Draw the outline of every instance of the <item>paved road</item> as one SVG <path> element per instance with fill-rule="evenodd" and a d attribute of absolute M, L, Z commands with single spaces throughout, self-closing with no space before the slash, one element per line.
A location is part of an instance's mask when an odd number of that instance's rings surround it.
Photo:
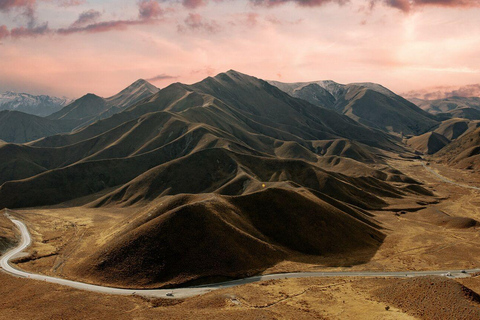
<path fill-rule="evenodd" d="M 425 162 L 419 161 L 425 169 L 434 175 L 440 180 L 444 182 L 458 186 L 465 188 L 471 189 L 478 190 L 480 191 L 480 188 L 478 187 L 462 184 L 458 183 L 447 178 L 439 174 L 424 163 Z"/>
<path fill-rule="evenodd" d="M 306 272 L 274 274 L 258 276 L 220 283 L 185 288 L 173 289 L 123 289 L 94 285 L 53 277 L 36 274 L 20 270 L 14 267 L 10 264 L 10 260 L 27 248 L 31 243 L 31 237 L 24 223 L 11 217 L 7 213 L 7 217 L 17 226 L 21 233 L 21 241 L 19 245 L 2 256 L 0 260 L 0 266 L 7 272 L 15 276 L 43 281 L 67 286 L 79 289 L 102 293 L 122 295 L 140 295 L 150 297 L 177 298 L 184 298 L 203 294 L 218 289 L 267 280 L 293 278 L 324 277 L 413 277 L 433 275 L 442 276 L 451 275 L 451 277 L 467 277 L 470 273 L 480 272 L 480 269 L 473 269 L 464 271 L 458 270 L 418 271 L 380 272 L 371 271 L 345 272 Z M 167 293 L 172 295 L 167 297 Z"/>

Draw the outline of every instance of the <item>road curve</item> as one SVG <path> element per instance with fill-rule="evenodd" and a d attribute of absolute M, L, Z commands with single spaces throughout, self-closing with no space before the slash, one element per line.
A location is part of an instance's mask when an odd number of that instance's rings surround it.
<path fill-rule="evenodd" d="M 171 289 L 124 289 L 95 285 L 27 272 L 18 269 L 10 264 L 10 260 L 30 246 L 31 242 L 31 237 L 25 224 L 22 222 L 13 218 L 6 214 L 7 217 L 17 226 L 21 233 L 21 240 L 20 244 L 3 255 L 0 260 L 0 265 L 4 271 L 18 277 L 26 278 L 58 284 L 78 289 L 107 294 L 126 295 L 139 295 L 149 297 L 178 298 L 184 298 L 203 294 L 218 289 L 231 287 L 266 280 L 294 278 L 323 277 L 414 277 L 435 275 L 438 276 L 444 276 L 448 274 L 452 277 L 467 277 L 470 273 L 480 272 L 480 269 L 462 270 L 417 271 L 380 272 L 372 271 L 342 272 L 309 272 L 287 273 L 263 275 L 225 282 L 185 288 Z"/>

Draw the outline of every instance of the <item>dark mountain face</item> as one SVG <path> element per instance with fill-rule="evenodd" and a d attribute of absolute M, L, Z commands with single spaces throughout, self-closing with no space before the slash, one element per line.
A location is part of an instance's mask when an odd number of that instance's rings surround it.
<path fill-rule="evenodd" d="M 378 129 L 390 133 L 410 135 L 417 135 L 428 131 L 437 124 L 436 118 L 419 108 L 412 103 L 395 94 L 391 91 L 377 84 L 369 83 L 363 83 L 343 85 L 330 81 L 318 81 L 307 83 L 296 83 L 288 84 L 276 82 L 270 82 L 274 85 L 293 96 L 306 100 L 317 106 L 331 109 L 369 127 Z"/>
<path fill-rule="evenodd" d="M 64 120 L 56 121 L 16 111 L 0 111 L 0 139 L 12 143 L 23 143 L 39 139 L 44 137 L 66 132 L 68 132 L 76 125 L 75 121 Z"/>

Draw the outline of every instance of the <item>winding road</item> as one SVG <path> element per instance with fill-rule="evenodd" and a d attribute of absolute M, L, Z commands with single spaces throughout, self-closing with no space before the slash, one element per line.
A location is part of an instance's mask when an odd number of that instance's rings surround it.
<path fill-rule="evenodd" d="M 6 216 L 17 226 L 21 233 L 21 240 L 20 244 L 3 255 L 0 260 L 0 266 L 6 272 L 15 276 L 53 283 L 71 287 L 78 289 L 91 291 L 101 293 L 121 295 L 139 295 L 149 297 L 178 298 L 184 298 L 203 294 L 215 290 L 261 281 L 277 279 L 317 277 L 408 277 L 431 276 L 448 276 L 454 278 L 467 277 L 473 273 L 480 272 L 480 269 L 460 270 L 416 271 L 402 271 L 392 272 L 370 271 L 346 272 L 341 271 L 337 272 L 306 272 L 274 274 L 255 276 L 242 279 L 225 282 L 185 288 L 171 289 L 124 289 L 95 285 L 27 272 L 18 269 L 10 264 L 11 260 L 31 245 L 31 237 L 25 224 L 18 220 L 11 217 L 7 210 Z M 459 184 L 452 181 L 440 175 L 428 167 L 422 162 L 424 167 L 444 182 L 454 184 L 462 187 L 480 190 L 480 188 Z"/>

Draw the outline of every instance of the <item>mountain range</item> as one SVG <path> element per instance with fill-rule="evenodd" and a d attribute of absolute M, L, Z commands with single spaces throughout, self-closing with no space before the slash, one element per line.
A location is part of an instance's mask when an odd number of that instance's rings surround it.
<path fill-rule="evenodd" d="M 433 127 L 438 124 L 436 117 L 431 114 L 420 109 L 416 105 L 397 95 L 383 86 L 372 83 L 356 83 L 344 85 L 331 81 L 323 81 L 296 83 L 283 83 L 270 81 L 271 84 L 276 86 L 290 95 L 310 102 L 315 105 L 333 110 L 369 127 L 377 128 L 385 132 L 403 135 L 416 135 L 424 133 Z"/>
<path fill-rule="evenodd" d="M 473 168 L 478 158 L 478 122 L 465 119 L 442 120 L 380 85 L 368 83 L 343 85 L 330 81 L 296 84 L 269 82 L 232 70 L 190 85 L 175 83 L 159 90 L 141 79 L 110 99 L 88 93 L 45 119 L 5 110 L 0 122 L 12 124 L 0 133 L 0 139 L 7 141 L 23 140 L 31 142 L 20 144 L 2 143 L 0 150 L 0 208 L 17 208 L 47 206 L 81 206 L 103 210 L 130 209 L 125 221 L 102 231 L 103 240 L 87 251 L 74 252 L 75 259 L 66 261 L 62 272 L 82 281 L 126 287 L 154 287 L 183 285 L 216 279 L 243 277 L 264 271 L 282 261 L 301 261 L 318 257 L 342 257 L 343 264 L 351 266 L 369 261 L 381 246 L 388 232 L 370 212 L 388 210 L 392 203 L 407 200 L 418 204 L 435 201 L 433 192 L 416 180 L 389 164 L 389 159 L 401 157 L 411 159 L 423 155 Z M 36 134 L 17 133 L 16 126 L 28 120 L 39 125 Z"/>
<path fill-rule="evenodd" d="M 37 96 L 25 93 L 17 93 L 9 91 L 0 94 L 0 111 L 9 110 L 18 111 L 42 117 L 44 117 L 58 111 L 72 101 L 67 98 L 60 98 L 44 95 L 37 95 Z"/>
<path fill-rule="evenodd" d="M 38 104 L 34 106 L 29 105 L 33 98 L 29 100 L 18 100 L 15 109 L 10 109 L 0 112 L 0 138 L 6 142 L 19 143 L 24 143 L 55 134 L 72 132 L 98 120 L 106 118 L 121 111 L 137 102 L 150 96 L 160 90 L 145 80 L 140 79 L 135 82 L 114 96 L 107 98 L 102 98 L 94 94 L 88 94 L 67 104 L 54 109 L 48 108 L 43 104 Z M 43 115 L 48 115 L 44 117 L 36 116 L 25 110 L 32 110 Z M 37 99 L 50 99 L 57 100 L 45 96 L 41 96 Z M 26 97 L 34 97 L 29 95 L 23 95 Z"/>

